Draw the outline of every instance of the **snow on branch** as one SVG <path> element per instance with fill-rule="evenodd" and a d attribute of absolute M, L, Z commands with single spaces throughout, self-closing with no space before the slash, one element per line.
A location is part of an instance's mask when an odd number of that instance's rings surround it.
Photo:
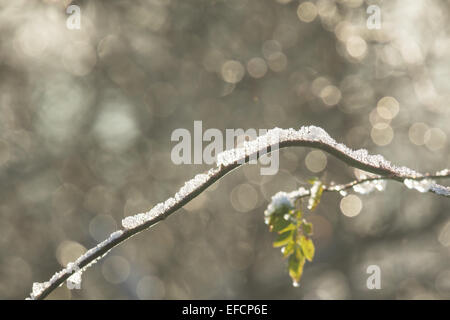
<path fill-rule="evenodd" d="M 347 189 L 353 188 L 355 192 L 366 193 L 376 189 L 384 190 L 384 180 L 393 180 L 404 183 L 408 188 L 413 188 L 421 192 L 431 192 L 441 196 L 450 197 L 450 188 L 437 184 L 434 179 L 450 177 L 450 171 L 446 169 L 434 174 L 422 174 L 406 167 L 398 167 L 392 164 L 381 155 L 370 155 L 366 149 L 353 150 L 331 138 L 326 131 L 319 127 L 313 126 L 306 126 L 296 130 L 275 128 L 254 140 L 244 142 L 243 147 L 225 151 L 217 155 L 217 166 L 206 173 L 197 175 L 186 183 L 174 196 L 154 206 L 150 211 L 127 217 L 122 220 L 123 230 L 116 231 L 107 239 L 88 251 L 82 256 L 62 270 L 56 273 L 49 281 L 42 283 L 34 283 L 30 299 L 43 299 L 67 280 L 80 284 L 81 274 L 84 270 L 107 254 L 112 248 L 134 235 L 152 226 L 181 208 L 225 175 L 239 166 L 263 155 L 281 148 L 298 146 L 320 149 L 338 158 L 350 166 L 372 173 L 377 176 L 357 180 L 344 185 L 333 185 L 324 187 L 324 192 L 343 192 Z M 290 198 L 307 197 L 311 191 L 302 188 L 287 194 Z"/>
<path fill-rule="evenodd" d="M 354 180 L 345 184 L 340 184 L 322 185 L 323 192 L 337 192 L 344 196 L 348 194 L 347 190 L 351 189 L 355 192 L 361 194 L 368 194 L 376 190 L 381 191 L 385 190 L 387 180 L 397 180 L 390 176 L 380 176 L 376 175 L 369 177 L 363 175 L 361 179 Z M 432 179 L 450 178 L 450 170 L 446 169 L 433 174 L 429 174 L 413 179 L 405 179 L 404 184 L 410 189 L 415 189 L 420 192 L 427 192 L 431 188 L 442 188 L 447 189 L 449 188 L 435 184 Z M 293 203 L 298 199 L 309 197 L 313 194 L 312 189 L 307 189 L 301 186 L 300 188 L 291 192 L 279 192 L 273 196 L 273 201 L 268 205 L 278 207 L 276 203 L 279 197 L 284 197 Z"/>

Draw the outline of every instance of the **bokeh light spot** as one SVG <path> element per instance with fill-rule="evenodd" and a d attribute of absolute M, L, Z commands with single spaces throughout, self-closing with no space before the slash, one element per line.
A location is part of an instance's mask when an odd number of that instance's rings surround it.
<path fill-rule="evenodd" d="M 355 195 L 352 194 L 345 197 L 341 199 L 340 206 L 341 211 L 345 216 L 349 217 L 353 217 L 357 216 L 360 212 L 362 208 L 362 203 L 359 197 Z"/>

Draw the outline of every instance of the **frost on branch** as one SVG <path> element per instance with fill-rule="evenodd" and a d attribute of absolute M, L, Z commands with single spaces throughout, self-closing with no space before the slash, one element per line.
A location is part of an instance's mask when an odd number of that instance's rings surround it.
<path fill-rule="evenodd" d="M 445 196 L 450 196 L 450 188 L 435 183 L 435 181 L 428 179 L 418 180 L 420 181 L 410 179 L 406 179 L 405 178 L 404 183 L 409 189 L 414 189 L 418 191 L 423 193 L 425 192 L 432 191 L 437 194 Z M 439 173 L 445 172 L 445 174 L 449 174 L 447 169 L 444 170 Z"/>
<path fill-rule="evenodd" d="M 300 188 L 289 193 L 288 194 L 289 197 L 294 200 L 300 197 L 303 197 L 310 194 L 310 191 L 302 187 L 300 187 Z"/>
<path fill-rule="evenodd" d="M 386 181 L 384 180 L 375 180 L 373 181 L 367 181 L 363 183 L 353 186 L 353 190 L 358 193 L 363 194 L 368 194 L 376 190 L 380 191 L 384 191 L 384 190 L 386 186 Z"/>
<path fill-rule="evenodd" d="M 150 211 L 144 213 L 140 213 L 133 216 L 129 216 L 122 220 L 122 226 L 126 229 L 132 229 L 142 225 L 147 222 L 153 220 L 175 206 L 178 203 L 184 199 L 194 191 L 203 185 L 215 175 L 218 171 L 218 169 L 211 169 L 208 173 L 204 174 L 198 174 L 192 179 L 186 182 L 175 195 L 175 196 L 168 199 L 164 202 L 162 202 L 153 207 Z"/>
<path fill-rule="evenodd" d="M 373 167 L 386 169 L 401 176 L 420 176 L 419 173 L 406 167 L 397 167 L 393 165 L 381 155 L 370 155 L 366 149 L 353 150 L 344 145 L 335 141 L 326 131 L 319 127 L 313 126 L 304 126 L 297 130 L 292 128 L 288 129 L 275 128 L 270 130 L 265 134 L 251 141 L 245 141 L 242 147 L 224 151 L 217 156 L 217 166 L 226 166 L 241 161 L 246 157 L 251 156 L 264 149 L 286 142 L 298 142 L 302 141 L 309 142 L 318 142 L 327 145 L 353 159 L 363 164 Z"/>
<path fill-rule="evenodd" d="M 407 186 L 417 189 L 422 192 L 430 191 L 450 198 L 450 188 L 439 185 L 433 182 L 427 182 L 416 184 L 417 180 L 425 180 L 426 176 L 406 167 L 396 167 L 380 155 L 371 155 L 364 149 L 354 151 L 343 144 L 339 144 L 321 128 L 313 126 L 305 126 L 298 130 L 274 128 L 270 130 L 265 134 L 252 141 L 246 141 L 242 147 L 222 152 L 217 157 L 217 166 L 205 174 L 200 174 L 185 183 L 175 195 L 167 200 L 158 204 L 149 211 L 122 219 L 122 225 L 126 231 L 131 230 L 130 234 L 135 234 L 140 230 L 133 230 L 163 215 L 170 214 L 193 198 L 193 194 L 208 183 L 212 183 L 225 174 L 235 168 L 231 165 L 244 163 L 247 157 L 251 160 L 257 155 L 261 155 L 267 152 L 276 150 L 280 143 L 293 142 L 286 145 L 310 146 L 320 148 L 339 157 L 345 162 L 354 166 L 355 162 L 366 171 L 379 174 L 380 168 L 383 176 L 395 177 L 397 181 L 404 181 Z M 68 278 L 67 274 L 73 275 L 75 265 L 85 264 L 86 260 L 91 261 L 80 270 L 79 279 L 76 275 L 69 280 L 77 284 L 81 281 L 81 272 L 107 254 L 103 248 L 122 235 L 124 231 L 120 230 L 115 232 L 107 239 L 88 251 L 71 265 L 54 275 L 49 281 L 42 283 L 34 283 L 31 295 L 32 299 L 41 298 L 45 291 L 56 283 L 61 284 L 60 280 Z M 310 194 L 310 201 L 315 198 L 319 199 L 324 188 L 314 183 L 310 191 L 302 188 L 290 193 L 281 193 L 275 196 L 265 215 L 270 220 L 278 208 L 288 208 L 295 203 L 296 199 Z M 384 190 L 384 182 L 372 182 L 367 184 L 363 183 L 355 188 L 356 192 L 367 193 L 375 189 Z M 305 256 L 296 260 L 289 268 L 295 283 L 300 276 Z M 302 226 L 304 232 L 308 234 L 313 231 L 306 222 L 302 221 L 297 223 Z M 441 177 L 448 176 L 448 169 L 436 173 L 435 177 Z M 318 202 L 314 200 L 315 204 L 311 202 L 310 206 L 312 210 Z M 297 211 L 291 210 L 290 214 L 301 214 Z M 334 189 L 344 194 L 345 190 Z M 327 191 L 333 191 L 331 187 Z M 97 252 L 102 249 L 102 253 Z"/>
<path fill-rule="evenodd" d="M 430 190 L 439 195 L 446 196 L 446 197 L 450 197 L 450 187 L 446 187 L 438 184 L 433 184 L 430 188 Z"/>
<path fill-rule="evenodd" d="M 67 279 L 69 288 L 77 288 L 81 283 L 81 278 L 82 272 L 102 258 L 108 253 L 106 253 L 101 256 L 97 257 L 92 261 L 88 264 L 81 268 L 79 266 L 81 262 L 85 260 L 89 257 L 94 256 L 101 249 L 119 237 L 123 234 L 123 230 L 118 230 L 110 235 L 107 239 L 100 243 L 95 247 L 89 250 L 84 254 L 78 258 L 75 262 L 68 263 L 67 267 L 53 275 L 50 280 L 42 283 L 35 282 L 32 287 L 32 291 L 30 295 L 30 299 L 35 299 L 39 296 L 65 274 L 73 274 Z"/>
<path fill-rule="evenodd" d="M 80 271 L 78 271 L 74 273 L 67 279 L 67 287 L 70 289 L 81 289 L 82 276 L 82 272 Z"/>
<path fill-rule="evenodd" d="M 380 191 L 384 191 L 386 187 L 386 180 L 379 179 L 379 180 L 366 181 L 366 182 L 356 184 L 353 186 L 353 190 L 358 193 L 363 194 L 368 194 L 376 190 Z"/>
<path fill-rule="evenodd" d="M 415 189 L 420 192 L 428 192 L 432 186 L 435 182 L 431 180 L 427 179 L 426 179 L 419 181 L 414 180 L 410 179 L 405 179 L 404 182 L 405 186 L 409 188 L 410 189 Z"/>
<path fill-rule="evenodd" d="M 156 205 L 150 211 L 127 217 L 122 220 L 122 226 L 126 229 L 133 229 L 153 220 L 167 212 L 222 170 L 222 168 L 237 163 L 243 163 L 246 157 L 253 157 L 258 153 L 266 153 L 270 146 L 277 148 L 280 143 L 287 142 L 319 142 L 339 151 L 348 157 L 368 166 L 372 167 L 385 169 L 398 176 L 405 177 L 422 177 L 420 173 L 406 167 L 396 167 L 386 160 L 380 155 L 370 155 L 366 149 L 360 149 L 355 151 L 342 144 L 337 143 L 334 139 L 330 137 L 326 131 L 319 127 L 313 126 L 305 126 L 297 130 L 292 128 L 288 129 L 275 128 L 270 130 L 265 134 L 251 141 L 245 141 L 242 147 L 224 151 L 218 154 L 216 163 L 217 167 L 210 170 L 205 174 L 198 174 L 192 179 L 186 182 L 184 186 L 172 197 L 167 200 Z M 364 183 L 354 188 L 355 192 L 366 193 L 376 190 L 384 190 L 384 182 L 380 181 L 374 181 L 369 183 Z M 436 189 L 431 188 L 442 194 L 448 194 L 448 190 Z M 320 191 L 313 186 L 312 191 Z"/>

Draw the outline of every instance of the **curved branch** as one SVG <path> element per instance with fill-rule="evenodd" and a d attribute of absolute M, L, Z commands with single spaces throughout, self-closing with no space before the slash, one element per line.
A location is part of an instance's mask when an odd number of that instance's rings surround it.
<path fill-rule="evenodd" d="M 157 205 L 148 212 L 125 218 L 122 222 L 124 229 L 115 232 L 107 239 L 88 251 L 73 263 L 53 276 L 49 281 L 42 283 L 34 283 L 30 299 L 43 299 L 60 286 L 73 274 L 79 270 L 83 271 L 105 255 L 113 248 L 131 237 L 163 220 L 195 198 L 211 185 L 236 168 L 267 153 L 273 152 L 285 147 L 308 147 L 323 150 L 351 166 L 381 176 L 353 182 L 343 186 L 347 189 L 357 184 L 377 179 L 387 179 L 402 182 L 409 179 L 414 181 L 435 178 L 442 178 L 450 176 L 449 170 L 444 170 L 434 175 L 424 175 L 405 167 L 397 167 L 392 165 L 380 155 L 373 156 L 368 154 L 366 150 L 360 150 L 354 151 L 342 144 L 338 144 L 321 128 L 312 126 L 301 128 L 297 131 L 293 129 L 282 129 L 276 128 L 268 131 L 266 135 L 259 137 L 255 140 L 244 143 L 244 147 L 226 151 L 218 155 L 218 165 L 207 173 L 198 175 L 186 183 L 173 197 Z M 450 188 L 433 183 L 427 191 L 450 198 Z M 330 186 L 327 191 L 339 191 Z"/>

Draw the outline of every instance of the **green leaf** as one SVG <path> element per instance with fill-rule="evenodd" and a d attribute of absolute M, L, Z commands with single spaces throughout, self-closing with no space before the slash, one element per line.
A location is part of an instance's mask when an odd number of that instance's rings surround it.
<path fill-rule="evenodd" d="M 282 216 L 274 216 L 270 219 L 272 220 L 269 222 L 270 227 L 270 231 L 280 232 L 282 230 L 290 225 L 291 223 L 283 218 Z"/>
<path fill-rule="evenodd" d="M 308 203 L 308 209 L 312 211 L 314 211 L 319 203 L 323 192 L 323 184 L 320 180 L 316 180 L 310 190 L 311 194 Z"/>
<path fill-rule="evenodd" d="M 302 249 L 303 253 L 305 257 L 308 261 L 312 261 L 313 257 L 314 257 L 315 249 L 314 245 L 311 239 L 302 235 L 299 240 L 299 243 Z"/>
<path fill-rule="evenodd" d="M 281 233 L 274 242 L 273 245 L 275 247 L 280 247 L 285 245 L 289 243 L 292 239 L 293 232 L 291 231 L 286 231 L 288 232 Z"/>
<path fill-rule="evenodd" d="M 291 223 L 292 224 L 290 224 L 285 228 L 279 231 L 279 233 L 283 233 L 287 231 L 295 230 L 296 228 L 296 226 L 295 225 Z"/>
<path fill-rule="evenodd" d="M 290 241 L 283 249 L 282 251 L 283 257 L 286 257 L 290 255 L 294 252 L 295 244 L 295 242 L 294 241 Z"/>
<path fill-rule="evenodd" d="M 288 264 L 289 272 L 289 274 L 295 284 L 299 282 L 303 272 L 303 269 L 305 261 L 304 257 L 302 257 L 298 258 L 297 254 L 294 254 L 290 256 Z"/>
<path fill-rule="evenodd" d="M 284 258 L 288 258 L 288 268 L 289 274 L 293 281 L 294 286 L 298 286 L 306 260 L 312 261 L 314 254 L 314 245 L 308 236 L 312 235 L 313 226 L 304 219 L 302 219 L 301 202 L 296 209 L 288 206 L 284 206 L 279 208 L 269 216 L 265 215 L 265 221 L 269 226 L 269 230 L 278 233 L 277 237 L 273 243 L 273 247 L 281 247 L 282 254 Z M 314 197 L 320 196 L 321 192 L 321 182 L 314 179 L 312 190 L 315 188 Z"/>
<path fill-rule="evenodd" d="M 294 211 L 296 212 L 293 211 L 292 215 L 295 216 L 296 219 L 298 220 L 302 218 L 302 213 L 300 209 L 298 210 Z"/>
<path fill-rule="evenodd" d="M 300 246 L 298 245 L 296 245 L 295 248 L 295 254 L 297 259 L 300 260 L 304 257 L 302 256 L 304 256 Z"/>
<path fill-rule="evenodd" d="M 313 227 L 312 223 L 308 223 L 307 221 L 303 219 L 302 222 L 302 229 L 304 233 L 304 234 L 308 235 L 312 235 L 313 233 Z"/>

